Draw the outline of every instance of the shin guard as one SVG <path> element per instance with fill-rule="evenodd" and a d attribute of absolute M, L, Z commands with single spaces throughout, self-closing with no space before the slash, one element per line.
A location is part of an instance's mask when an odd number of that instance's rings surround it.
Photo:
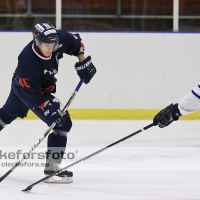
<path fill-rule="evenodd" d="M 65 131 L 53 131 L 48 137 L 48 146 L 47 157 L 48 157 L 52 159 L 58 164 L 60 164 L 64 155 L 65 150 L 67 142 L 67 135 L 66 137 L 67 132 Z"/>

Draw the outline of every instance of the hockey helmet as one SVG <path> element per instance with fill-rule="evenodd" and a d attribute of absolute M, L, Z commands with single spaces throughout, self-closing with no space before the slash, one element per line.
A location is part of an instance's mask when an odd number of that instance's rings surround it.
<path fill-rule="evenodd" d="M 36 46 L 40 47 L 41 43 L 54 43 L 54 46 L 53 51 L 54 51 L 58 48 L 59 42 L 58 34 L 57 33 L 54 27 L 51 23 L 47 22 L 43 22 L 45 23 L 37 23 L 34 28 L 33 31 L 33 41 L 35 42 Z"/>

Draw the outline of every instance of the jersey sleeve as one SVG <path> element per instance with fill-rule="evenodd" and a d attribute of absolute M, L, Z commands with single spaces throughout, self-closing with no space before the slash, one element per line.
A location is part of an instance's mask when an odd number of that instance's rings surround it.
<path fill-rule="evenodd" d="M 79 34 L 78 33 L 74 34 L 70 33 L 65 30 L 57 30 L 57 31 L 59 38 L 59 43 L 63 45 L 62 46 L 63 53 L 70 55 L 78 56 L 80 54 L 84 53 L 85 48 L 81 38 Z"/>
<path fill-rule="evenodd" d="M 181 114 L 184 115 L 195 112 L 199 110 L 200 110 L 200 81 L 199 81 L 197 86 L 196 86 L 192 89 L 190 93 L 189 93 L 181 99 L 178 106 Z"/>

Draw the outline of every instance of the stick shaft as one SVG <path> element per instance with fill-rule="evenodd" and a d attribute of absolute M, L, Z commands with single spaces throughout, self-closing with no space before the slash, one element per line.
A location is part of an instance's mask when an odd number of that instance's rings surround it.
<path fill-rule="evenodd" d="M 60 173 L 64 170 L 73 166 L 80 163 L 81 162 L 86 160 L 98 154 L 115 145 L 133 136 L 137 134 L 154 126 L 154 124 L 152 123 L 145 127 L 125 137 L 105 147 L 85 157 L 65 167 L 60 170 L 58 171 L 60 172 L 56 172 L 50 175 L 43 178 L 36 182 L 31 185 L 30 185 L 25 189 L 21 191 L 27 191 L 31 190 L 34 186 L 47 179 L 54 176 L 54 175 L 58 175 Z"/>

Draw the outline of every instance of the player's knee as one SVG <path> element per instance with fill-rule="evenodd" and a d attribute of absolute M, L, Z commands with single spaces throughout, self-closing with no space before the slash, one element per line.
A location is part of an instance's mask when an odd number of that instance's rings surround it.
<path fill-rule="evenodd" d="M 70 117 L 67 117 L 67 118 L 64 125 L 65 131 L 69 132 L 71 130 L 72 126 L 72 122 Z"/>
<path fill-rule="evenodd" d="M 72 127 L 72 122 L 70 118 L 71 117 L 67 117 L 63 125 L 61 126 L 57 126 L 53 129 L 57 131 L 70 132 L 70 131 Z"/>
<path fill-rule="evenodd" d="M 1 108 L 0 111 L 0 131 L 7 125 L 11 123 L 12 121 L 16 119 L 16 117 L 14 116 L 9 115 L 5 112 L 3 108 Z"/>
<path fill-rule="evenodd" d="M 72 126 L 72 122 L 69 114 L 67 110 L 65 117 L 66 118 L 64 123 L 62 127 L 62 130 L 69 132 L 71 130 Z"/>

